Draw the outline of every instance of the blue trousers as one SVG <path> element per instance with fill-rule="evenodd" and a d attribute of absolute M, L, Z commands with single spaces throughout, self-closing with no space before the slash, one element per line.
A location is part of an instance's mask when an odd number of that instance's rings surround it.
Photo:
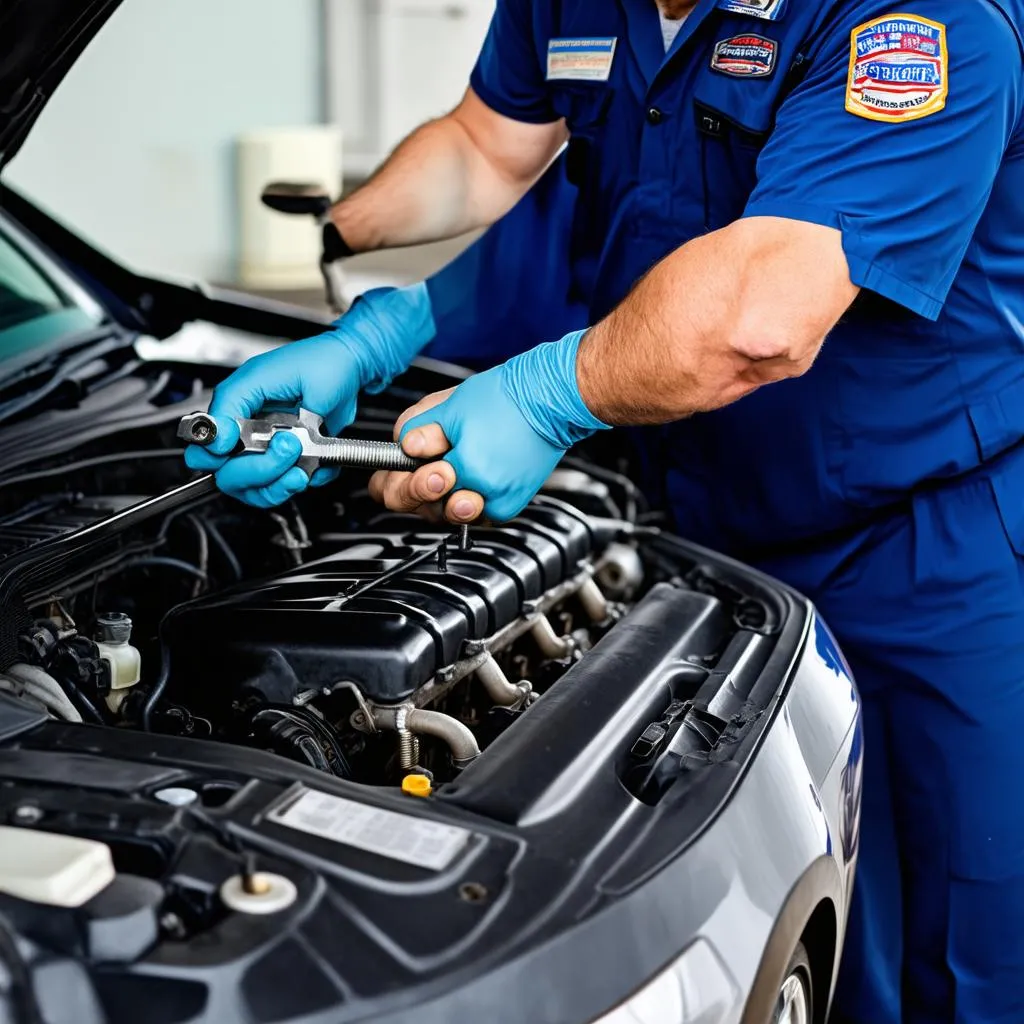
<path fill-rule="evenodd" d="M 981 473 L 915 496 L 910 508 L 827 551 L 762 560 L 760 567 L 810 595 L 833 630 L 852 667 L 864 701 L 865 757 L 862 837 L 853 905 L 832 1020 L 836 1024 L 1024 1024 L 1024 556 L 1024 536 L 1017 537 L 1005 504 L 1001 513 L 991 479 Z M 1005 470 L 1024 482 L 1024 454 Z"/>

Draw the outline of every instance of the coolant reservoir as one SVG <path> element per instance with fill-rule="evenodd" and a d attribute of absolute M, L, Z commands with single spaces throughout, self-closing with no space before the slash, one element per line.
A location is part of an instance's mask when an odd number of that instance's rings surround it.
<path fill-rule="evenodd" d="M 110 848 L 101 842 L 31 829 L 0 826 L 0 892 L 28 901 L 62 907 L 79 907 L 94 897 L 114 880 L 115 872 Z"/>
<path fill-rule="evenodd" d="M 141 656 L 139 651 L 130 644 L 132 621 L 125 613 L 113 612 L 101 615 L 97 620 L 96 642 L 101 658 L 107 662 L 110 669 L 111 689 L 105 700 L 112 713 L 117 713 L 132 687 L 138 684 L 141 678 Z"/>

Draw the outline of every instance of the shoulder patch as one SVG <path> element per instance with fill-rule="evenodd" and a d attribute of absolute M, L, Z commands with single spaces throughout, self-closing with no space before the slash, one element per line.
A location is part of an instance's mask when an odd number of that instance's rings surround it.
<path fill-rule="evenodd" d="M 894 13 L 859 26 L 851 33 L 851 56 L 845 107 L 848 112 L 867 119 L 885 122 L 906 122 L 926 117 L 944 109 L 949 90 L 949 65 L 945 25 L 914 14 Z"/>

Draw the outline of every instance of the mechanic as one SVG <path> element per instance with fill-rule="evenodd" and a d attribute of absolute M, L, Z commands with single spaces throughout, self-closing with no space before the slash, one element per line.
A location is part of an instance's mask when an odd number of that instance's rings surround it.
<path fill-rule="evenodd" d="M 1024 266 L 1023 0 L 502 0 L 462 105 L 406 140 L 371 182 L 334 208 L 335 246 L 345 253 L 427 242 L 495 223 L 522 198 L 568 140 L 564 163 L 578 196 L 571 232 L 570 287 L 589 302 L 589 318 L 568 334 L 522 337 L 518 355 L 409 410 L 396 427 L 408 453 L 438 460 L 412 474 L 377 475 L 371 490 L 392 509 L 427 511 L 444 498 L 450 520 L 508 519 L 533 496 L 568 447 L 610 426 L 637 426 L 679 533 L 761 567 L 811 596 L 835 629 L 863 693 L 867 755 L 859 874 L 834 1019 L 862 1024 L 947 1021 L 968 1024 L 1024 1022 L 1024 818 L 1018 791 L 1024 771 Z M 502 287 L 500 275 L 467 275 L 461 295 L 447 276 L 411 288 L 371 291 L 326 335 L 251 360 L 217 390 L 211 410 L 222 417 L 250 416 L 267 402 L 303 403 L 339 431 L 352 421 L 358 390 L 381 388 L 422 350 L 461 301 L 476 312 L 481 343 L 496 328 L 485 287 Z M 281 436 L 268 454 L 227 460 L 191 449 L 190 466 L 216 469 L 222 490 L 257 505 L 277 505 L 307 486 L 293 438 Z M 516 256 L 538 295 L 553 286 L 526 245 Z"/>

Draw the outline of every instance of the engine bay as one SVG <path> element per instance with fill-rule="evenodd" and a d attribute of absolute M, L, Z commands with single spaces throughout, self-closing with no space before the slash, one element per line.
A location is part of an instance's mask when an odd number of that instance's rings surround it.
<path fill-rule="evenodd" d="M 386 512 L 369 497 L 367 472 L 353 470 L 271 512 L 235 503 L 186 470 L 175 435 L 180 418 L 208 404 L 215 371 L 160 364 L 138 367 L 92 396 L 5 427 L 0 469 L 0 824 L 103 844 L 117 874 L 110 893 L 71 910 L 0 895 L 0 914 L 70 972 L 85 968 L 110 1019 L 136 1019 L 140 998 L 163 1021 L 194 1020 L 207 999 L 222 1019 L 283 1019 L 413 997 L 415 979 L 426 976 L 460 992 L 462 973 L 515 949 L 549 955 L 537 937 L 597 921 L 608 908 L 634 914 L 633 892 L 698 838 L 732 797 L 780 708 L 810 624 L 806 603 L 773 580 L 668 533 L 634 481 L 627 450 L 579 448 L 552 474 L 542 492 L 515 521 L 471 528 L 467 542 L 447 524 Z M 400 410 L 452 378 L 419 367 L 361 412 L 355 435 L 385 440 Z M 587 1019 L 635 987 L 633 968 L 611 972 Z M 258 883 L 270 876 L 288 893 L 288 907 L 264 919 Z"/>
<path fill-rule="evenodd" d="M 11 639 L 11 614 L 0 688 L 64 721 L 134 727 L 166 734 L 215 739 L 265 749 L 329 773 L 371 784 L 393 784 L 412 771 L 446 779 L 469 764 L 596 644 L 644 590 L 645 571 L 636 546 L 619 540 L 626 523 L 587 515 L 563 497 L 542 496 L 513 523 L 472 531 L 465 551 L 448 529 L 355 502 L 341 509 L 334 494 L 318 493 L 309 501 L 263 515 L 216 498 L 152 521 L 149 537 L 126 537 L 115 554 L 96 554 L 93 566 L 68 566 L 67 577 L 17 611 L 17 635 Z M 61 495 L 4 517 L 0 536 L 7 547 L 76 529 L 132 504 L 135 495 Z M 549 490 L 582 486 L 603 500 L 608 488 L 581 471 L 564 471 L 553 478 Z"/>
<path fill-rule="evenodd" d="M 189 399 L 172 394 L 159 418 L 131 435 L 132 450 L 110 451 L 124 431 L 59 459 L 55 466 L 7 479 L 0 518 L 0 690 L 58 720 L 223 742 L 263 750 L 337 777 L 372 786 L 396 786 L 413 774 L 429 786 L 453 782 L 508 730 L 516 729 L 572 667 L 595 657 L 600 642 L 653 589 L 667 583 L 715 595 L 721 623 L 707 649 L 695 659 L 692 691 L 739 637 L 772 632 L 772 610 L 690 559 L 670 556 L 636 486 L 619 467 L 577 457 L 555 471 L 541 495 L 512 523 L 471 529 L 467 544 L 445 524 L 385 512 L 368 498 L 365 473 L 350 471 L 331 487 L 314 490 L 272 513 L 242 507 L 211 490 L 189 492 L 172 428 Z M 361 424 L 366 437 L 382 436 L 408 392 L 386 395 Z M 692 726 L 710 742 L 726 728 L 726 719 Z"/>

